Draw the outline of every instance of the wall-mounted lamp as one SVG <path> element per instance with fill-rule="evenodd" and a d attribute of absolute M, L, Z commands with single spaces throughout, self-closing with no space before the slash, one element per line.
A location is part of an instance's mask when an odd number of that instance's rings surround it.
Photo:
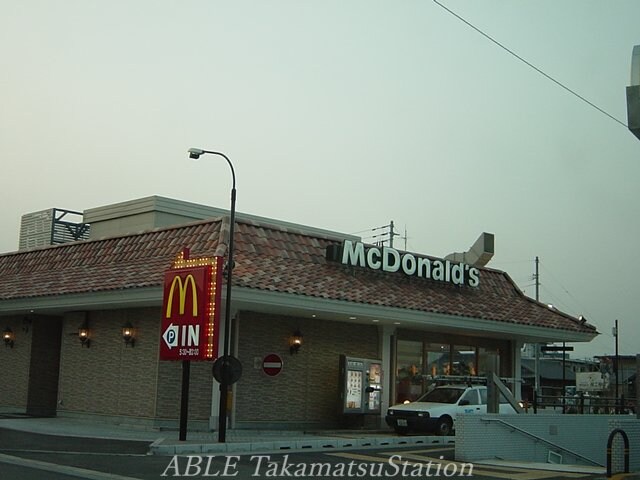
<path fill-rule="evenodd" d="M 86 320 L 78 329 L 78 336 L 81 342 L 82 346 L 86 346 L 88 349 L 90 346 L 91 341 L 90 338 L 90 331 L 88 327 Z"/>
<path fill-rule="evenodd" d="M 290 355 L 297 354 L 303 342 L 303 336 L 299 329 L 294 332 L 290 338 Z"/>
<path fill-rule="evenodd" d="M 14 344 L 15 336 L 14 332 L 8 327 L 7 326 L 3 332 L 3 339 L 6 347 L 10 347 L 13 348 Z"/>
<path fill-rule="evenodd" d="M 135 345 L 135 330 L 131 323 L 128 321 L 122 326 L 122 337 L 125 343 L 125 346 L 129 345 L 133 348 Z"/>

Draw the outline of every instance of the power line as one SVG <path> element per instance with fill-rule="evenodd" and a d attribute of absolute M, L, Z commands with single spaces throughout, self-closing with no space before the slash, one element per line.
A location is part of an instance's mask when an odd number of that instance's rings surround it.
<path fill-rule="evenodd" d="M 575 304 L 580 314 L 585 315 L 590 321 L 595 323 L 597 321 L 583 303 L 570 292 L 557 277 L 556 275 L 551 272 L 548 266 L 542 266 L 545 272 L 560 288 Z"/>
<path fill-rule="evenodd" d="M 519 55 L 465 19 L 445 6 L 437 0 L 433 0 L 436 4 L 458 19 L 507 52 L 534 70 L 566 91 L 570 93 L 590 106 L 619 124 L 628 129 L 628 125 L 607 112 L 573 90 L 554 78 Z"/>
<path fill-rule="evenodd" d="M 388 228 L 391 226 L 389 225 L 385 225 L 383 226 L 375 227 L 360 231 L 351 233 L 351 235 L 356 235 L 364 233 L 371 232 L 383 229 Z"/>

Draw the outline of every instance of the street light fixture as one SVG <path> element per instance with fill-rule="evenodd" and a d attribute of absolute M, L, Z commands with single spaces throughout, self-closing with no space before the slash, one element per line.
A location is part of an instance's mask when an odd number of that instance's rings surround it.
<path fill-rule="evenodd" d="M 235 211 L 236 197 L 236 182 L 235 171 L 232 162 L 224 153 L 196 148 L 190 148 L 188 151 L 190 158 L 196 160 L 205 154 L 217 155 L 225 159 L 231 169 L 232 181 L 230 219 L 228 252 L 227 261 L 227 279 L 226 302 L 224 326 L 224 342 L 222 362 L 222 372 L 220 386 L 219 419 L 219 442 L 224 443 L 226 438 L 227 402 L 229 384 L 231 383 L 231 361 L 229 360 L 230 352 L 230 335 L 231 321 L 230 317 L 231 309 L 231 297 L 234 244 Z"/>
<path fill-rule="evenodd" d="M 190 158 L 195 160 L 199 159 L 199 157 L 205 153 L 215 153 L 213 152 L 205 152 L 204 150 L 195 148 L 191 148 L 188 150 L 189 156 Z M 233 171 L 233 166 L 232 168 L 232 173 Z M 228 158 L 227 161 L 229 161 Z"/>

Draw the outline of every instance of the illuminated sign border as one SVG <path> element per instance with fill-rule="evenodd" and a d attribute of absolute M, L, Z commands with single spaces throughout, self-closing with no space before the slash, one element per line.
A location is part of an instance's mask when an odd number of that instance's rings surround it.
<path fill-rule="evenodd" d="M 160 360 L 188 360 L 201 361 L 214 360 L 218 355 L 218 346 L 223 258 L 219 256 L 190 259 L 188 249 L 184 249 L 177 256 L 171 268 L 165 272 L 160 347 Z M 192 340 L 197 330 L 198 345 L 182 345 L 181 342 Z M 177 345 L 170 345 L 168 334 L 177 341 Z M 177 299 L 174 292 L 178 292 Z M 189 289 L 191 297 L 189 302 Z"/>

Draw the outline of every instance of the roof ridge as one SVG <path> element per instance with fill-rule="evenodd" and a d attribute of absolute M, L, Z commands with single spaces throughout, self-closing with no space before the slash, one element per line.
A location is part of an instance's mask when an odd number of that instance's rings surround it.
<path fill-rule="evenodd" d="M 229 248 L 229 244 L 231 232 L 230 225 L 231 225 L 230 216 L 226 215 L 221 218 L 221 222 L 217 246 L 215 251 L 214 256 L 225 256 Z"/>
<path fill-rule="evenodd" d="M 334 241 L 342 241 L 345 239 L 352 239 L 360 237 L 347 233 L 333 232 L 328 230 L 318 229 L 302 225 L 297 225 L 292 223 L 282 224 L 277 220 L 264 219 L 260 218 L 249 218 L 242 215 L 235 217 L 235 224 L 241 223 L 256 227 L 259 227 L 282 232 L 308 237 Z"/>
<path fill-rule="evenodd" d="M 223 221 L 224 217 L 211 217 L 211 218 L 175 225 L 160 227 L 156 227 L 135 232 L 122 233 L 90 239 L 73 241 L 50 245 L 46 245 L 29 248 L 21 249 L 11 252 L 0 253 L 0 257 L 6 257 L 16 255 L 20 255 L 39 251 L 63 248 L 80 245 L 93 244 L 125 238 L 135 237 L 155 233 L 159 233 L 165 231 L 178 230 L 206 224 L 212 224 Z"/>

